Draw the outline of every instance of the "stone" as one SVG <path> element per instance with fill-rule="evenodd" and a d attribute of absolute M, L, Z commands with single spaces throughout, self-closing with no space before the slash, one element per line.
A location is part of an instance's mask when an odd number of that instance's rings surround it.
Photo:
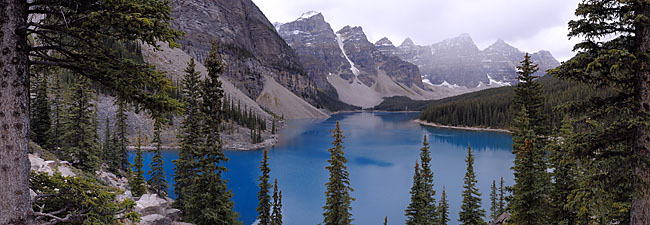
<path fill-rule="evenodd" d="M 163 215 L 165 214 L 165 210 L 169 207 L 170 203 L 165 199 L 161 198 L 156 194 L 143 194 L 138 201 L 136 201 L 135 211 L 143 216 L 155 214 L 159 214 Z"/>
<path fill-rule="evenodd" d="M 180 219 L 181 214 L 181 210 L 172 208 L 169 208 L 165 210 L 165 215 L 173 221 Z"/>
<path fill-rule="evenodd" d="M 73 171 L 71 166 L 69 164 L 59 163 L 55 161 L 46 161 L 42 158 L 35 154 L 29 154 L 30 166 L 30 170 L 38 172 L 45 172 L 52 176 L 56 172 L 60 172 L 63 176 L 68 177 L 74 177 L 77 175 Z"/>
<path fill-rule="evenodd" d="M 141 217 L 141 221 L 137 224 L 142 225 L 170 225 L 172 224 L 172 220 L 171 219 L 159 214 L 152 214 L 150 215 L 149 215 Z"/>
<path fill-rule="evenodd" d="M 171 225 L 193 225 L 192 223 L 182 222 L 175 221 L 171 223 L 173 224 Z"/>

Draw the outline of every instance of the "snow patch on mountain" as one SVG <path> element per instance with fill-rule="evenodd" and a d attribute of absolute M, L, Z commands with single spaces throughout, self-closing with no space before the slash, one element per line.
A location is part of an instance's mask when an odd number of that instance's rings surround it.
<path fill-rule="evenodd" d="M 345 49 L 344 48 L 343 39 L 342 39 L 340 34 L 336 34 L 336 40 L 338 44 L 341 51 L 346 59 L 349 63 L 351 67 L 350 69 L 355 76 L 355 83 L 357 79 L 356 77 L 360 74 L 360 73 L 359 69 L 355 67 L 354 62 L 352 62 L 346 53 Z"/>
<path fill-rule="evenodd" d="M 303 20 L 308 19 L 316 15 L 320 14 L 320 12 L 314 11 L 309 11 L 304 13 L 296 20 L 300 21 L 298 20 Z"/>
<path fill-rule="evenodd" d="M 511 84 L 507 82 L 494 80 L 488 73 L 487 76 L 489 83 L 488 85 L 493 86 L 511 86 Z M 482 83 L 479 83 L 479 88 L 481 84 Z"/>
<path fill-rule="evenodd" d="M 451 84 L 446 81 L 443 81 L 443 83 L 437 85 L 433 85 L 433 86 L 442 87 L 446 87 L 454 89 L 455 88 L 460 88 L 460 86 L 456 84 Z M 423 81 L 424 83 L 424 80 Z"/>

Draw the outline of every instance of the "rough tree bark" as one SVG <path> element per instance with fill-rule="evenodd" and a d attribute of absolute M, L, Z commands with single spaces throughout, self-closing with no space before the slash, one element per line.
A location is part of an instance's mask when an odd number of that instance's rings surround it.
<path fill-rule="evenodd" d="M 28 157 L 29 129 L 28 90 L 29 84 L 26 30 L 27 10 L 27 0 L 1 0 L 0 5 L 0 224 L 31 224 L 32 220 L 29 187 L 29 173 L 30 165 Z"/>
<path fill-rule="evenodd" d="M 643 125 L 639 125 L 636 129 L 634 149 L 636 155 L 642 157 L 635 167 L 635 175 L 637 176 L 634 183 L 635 193 L 633 197 L 630 213 L 631 219 L 630 221 L 632 225 L 646 225 L 650 224 L 650 189 L 648 185 L 650 181 L 650 169 L 644 160 L 650 159 L 650 127 Z M 634 35 L 640 40 L 638 52 L 642 61 L 639 72 L 636 77 L 637 81 L 637 94 L 636 99 L 639 104 L 641 112 L 646 115 L 650 115 L 650 65 L 649 61 L 650 47 L 650 26 L 647 20 L 650 19 L 650 3 L 638 3 L 641 4 L 639 13 L 647 18 L 646 20 L 636 24 L 637 33 Z"/>

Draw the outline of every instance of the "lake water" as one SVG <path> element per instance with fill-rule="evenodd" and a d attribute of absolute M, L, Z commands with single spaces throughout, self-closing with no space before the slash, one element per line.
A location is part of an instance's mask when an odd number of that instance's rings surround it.
<path fill-rule="evenodd" d="M 506 185 L 513 185 L 513 176 L 510 170 L 514 157 L 511 153 L 511 135 L 503 133 L 470 131 L 437 128 L 422 126 L 412 121 L 418 117 L 419 113 L 342 113 L 325 120 L 293 120 L 287 122 L 288 126 L 283 130 L 278 145 L 269 150 L 271 173 L 271 180 L 277 177 L 280 188 L 283 192 L 283 214 L 284 224 L 293 225 L 317 224 L 322 222 L 322 207 L 325 202 L 325 185 L 329 176 L 326 167 L 332 140 L 329 131 L 335 127 L 335 122 L 339 121 L 345 137 L 344 144 L 353 191 L 352 196 L 357 199 L 352 204 L 353 223 L 361 225 L 382 224 L 385 216 L 388 216 L 389 224 L 405 224 L 404 210 L 409 204 L 414 162 L 418 160 L 423 136 L 426 135 L 431 147 L 435 187 L 438 203 L 443 186 L 446 188 L 450 209 L 451 224 L 458 224 L 458 213 L 462 200 L 461 193 L 466 166 L 464 161 L 468 142 L 471 146 L 475 157 L 475 171 L 477 175 L 479 189 L 482 194 L 483 207 L 489 215 L 489 196 L 491 181 L 503 177 Z M 256 217 L 259 168 L 259 162 L 262 158 L 262 151 L 225 151 L 230 160 L 226 165 L 229 170 L 224 176 L 229 179 L 228 185 L 234 193 L 235 208 L 244 224 L 252 224 Z M 166 173 L 171 188 L 173 168 L 171 161 L 178 158 L 175 151 L 164 151 Z M 152 153 L 145 153 L 145 166 L 151 162 Z M 168 192 L 174 197 L 172 189 Z"/>

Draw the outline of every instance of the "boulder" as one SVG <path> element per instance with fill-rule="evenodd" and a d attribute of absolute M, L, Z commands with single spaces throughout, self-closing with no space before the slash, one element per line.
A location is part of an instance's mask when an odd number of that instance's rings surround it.
<path fill-rule="evenodd" d="M 174 221 L 176 222 L 172 222 L 172 225 L 193 225 L 192 223 L 182 222 Z"/>
<path fill-rule="evenodd" d="M 29 154 L 30 166 L 30 170 L 38 172 L 45 172 L 52 176 L 56 172 L 60 172 L 63 176 L 68 177 L 72 177 L 76 176 L 71 167 L 69 163 L 58 163 L 55 161 L 47 161 L 35 154 Z"/>
<path fill-rule="evenodd" d="M 139 213 L 144 216 L 155 214 L 165 215 L 165 210 L 169 207 L 170 203 L 165 199 L 161 198 L 156 194 L 143 194 L 140 198 L 136 203 L 135 211 Z"/>
<path fill-rule="evenodd" d="M 171 208 L 167 209 L 166 208 L 165 213 L 166 217 L 170 218 L 172 221 L 176 221 L 176 220 L 180 219 L 181 211 L 182 210 Z"/>
<path fill-rule="evenodd" d="M 172 220 L 169 218 L 159 214 L 150 214 L 152 215 L 143 216 L 138 224 L 141 225 L 170 225 L 172 224 Z"/>

